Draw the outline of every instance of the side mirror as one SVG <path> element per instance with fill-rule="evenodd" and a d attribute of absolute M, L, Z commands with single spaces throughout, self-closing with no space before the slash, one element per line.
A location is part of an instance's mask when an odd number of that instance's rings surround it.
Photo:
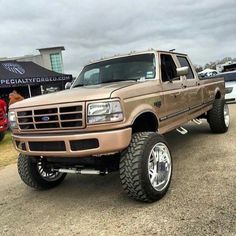
<path fill-rule="evenodd" d="M 177 73 L 177 76 L 186 76 L 188 74 L 189 68 L 188 66 L 184 66 L 186 67 L 181 67 L 176 69 Z"/>
<path fill-rule="evenodd" d="M 72 84 L 71 82 L 67 82 L 65 85 L 65 88 L 66 90 L 71 88 Z"/>

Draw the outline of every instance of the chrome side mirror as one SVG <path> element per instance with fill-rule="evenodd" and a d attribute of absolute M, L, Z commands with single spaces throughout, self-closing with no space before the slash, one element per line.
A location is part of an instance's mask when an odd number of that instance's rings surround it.
<path fill-rule="evenodd" d="M 65 88 L 66 90 L 71 88 L 72 84 L 71 82 L 67 82 L 65 85 Z"/>
<path fill-rule="evenodd" d="M 184 66 L 186 67 L 181 67 L 176 69 L 177 73 L 178 78 L 180 76 L 186 76 L 188 74 L 189 68 L 188 66 Z"/>

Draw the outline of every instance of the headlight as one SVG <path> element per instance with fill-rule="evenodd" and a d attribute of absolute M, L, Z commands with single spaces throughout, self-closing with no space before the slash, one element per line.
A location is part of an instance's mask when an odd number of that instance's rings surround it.
<path fill-rule="evenodd" d="M 92 103 L 88 104 L 88 115 L 87 120 L 89 124 L 99 123 L 108 122 L 113 122 L 122 121 L 123 119 L 123 114 L 120 102 L 118 101 L 112 101 L 110 102 L 104 102 Z"/>
<path fill-rule="evenodd" d="M 14 128 L 16 128 L 16 123 L 17 125 L 16 120 L 16 116 L 14 111 L 10 111 L 8 114 L 8 118 L 10 123 L 10 127 L 13 129 Z"/>

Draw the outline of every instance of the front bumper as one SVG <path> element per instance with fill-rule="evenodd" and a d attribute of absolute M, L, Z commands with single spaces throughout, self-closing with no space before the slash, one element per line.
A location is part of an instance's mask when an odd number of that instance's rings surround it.
<path fill-rule="evenodd" d="M 95 155 L 99 155 L 113 153 L 118 152 L 126 148 L 129 144 L 131 140 L 132 132 L 131 128 L 125 128 L 125 129 L 110 131 L 88 133 L 78 134 L 66 134 L 57 135 L 53 134 L 49 135 L 41 135 L 32 134 L 34 135 L 12 134 L 13 142 L 16 150 L 23 154 L 31 156 L 64 157 L 83 157 Z"/>
<path fill-rule="evenodd" d="M 232 103 L 236 103 L 236 98 L 227 98 L 225 99 L 226 103 L 231 104 Z"/>

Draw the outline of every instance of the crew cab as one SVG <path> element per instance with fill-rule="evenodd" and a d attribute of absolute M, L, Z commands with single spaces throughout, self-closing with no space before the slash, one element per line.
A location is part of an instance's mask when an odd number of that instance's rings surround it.
<path fill-rule="evenodd" d="M 153 202 L 164 196 L 169 187 L 173 170 L 171 152 L 163 134 L 176 129 L 182 134 L 188 133 L 181 125 L 192 120 L 200 125 L 202 119 L 206 119 L 214 133 L 223 133 L 227 131 L 230 123 L 229 110 L 224 98 L 225 94 L 225 86 L 223 78 L 200 80 L 191 62 L 186 54 L 166 51 L 149 50 L 144 52 L 135 53 L 103 59 L 86 65 L 73 83 L 68 90 L 24 100 L 15 104 L 10 107 L 9 118 L 11 123 L 13 142 L 16 149 L 20 152 L 18 160 L 18 171 L 21 178 L 27 185 L 37 189 L 46 189 L 54 187 L 63 181 L 67 173 L 105 175 L 113 171 L 119 171 L 122 186 L 127 194 L 134 199 L 147 202 Z"/>

